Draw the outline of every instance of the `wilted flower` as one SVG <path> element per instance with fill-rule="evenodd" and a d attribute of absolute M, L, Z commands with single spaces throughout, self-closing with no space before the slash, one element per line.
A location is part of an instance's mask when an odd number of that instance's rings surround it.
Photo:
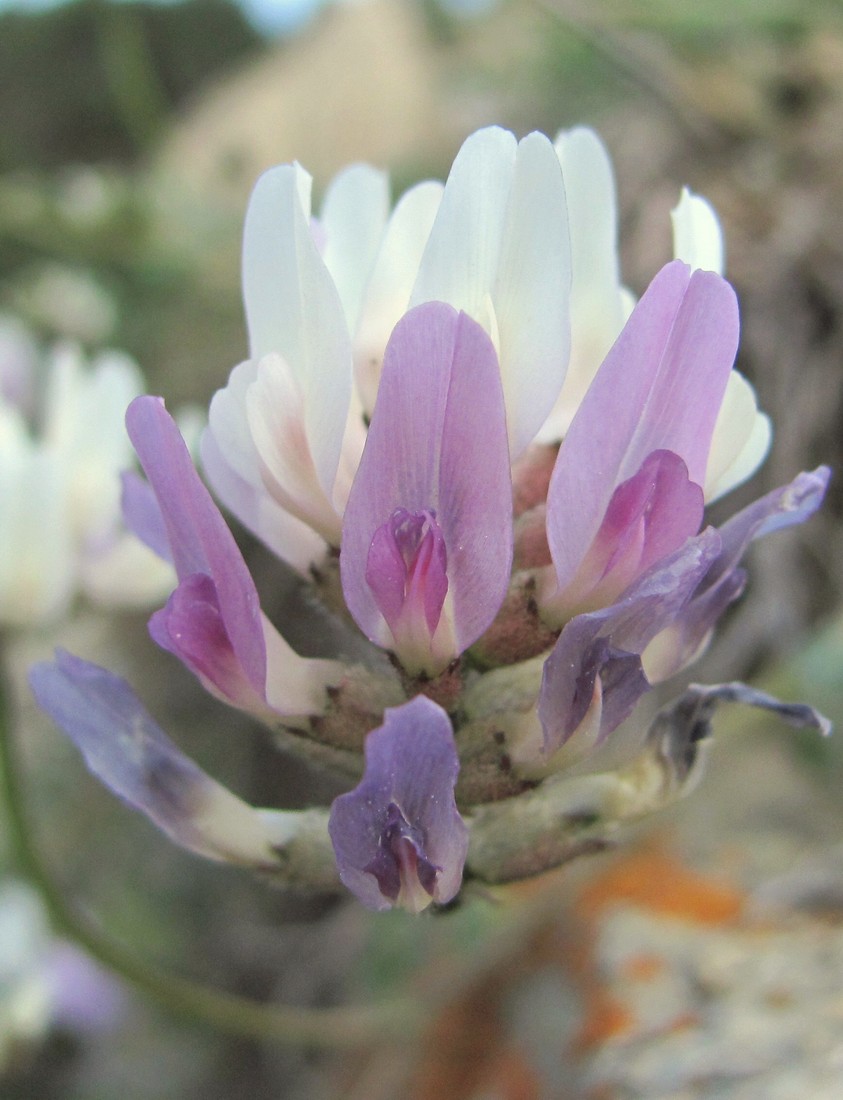
<path fill-rule="evenodd" d="M 359 627 L 372 646 L 359 664 L 296 655 L 262 613 L 247 567 L 161 401 L 139 397 L 126 420 L 148 481 L 127 481 L 125 520 L 147 544 L 175 565 L 179 586 L 149 624 L 155 642 L 177 655 L 216 696 L 270 724 L 290 748 L 363 780 L 325 812 L 255 811 L 201 772 L 169 741 L 122 680 L 66 654 L 32 672 L 37 700 L 80 745 L 92 770 L 185 848 L 270 870 L 288 881 L 323 886 L 339 878 L 372 909 L 400 904 L 414 911 L 455 896 L 464 870 L 494 882 L 542 870 L 570 855 L 566 831 L 587 818 L 602 827 L 658 807 L 688 788 L 718 699 L 768 707 L 792 722 L 826 728 L 820 716 L 733 684 L 693 689 L 662 715 L 645 738 L 634 708 L 644 692 L 689 664 L 705 647 L 719 616 L 743 590 L 742 556 L 753 539 L 808 518 L 822 501 L 829 471 L 802 474 L 717 528 L 703 527 L 705 504 L 750 475 L 766 453 L 770 429 L 747 382 L 733 371 L 739 327 L 735 294 L 719 273 L 723 247 L 713 210 L 686 191 L 674 213 L 677 258 L 659 272 L 637 305 L 619 281 L 612 170 L 597 138 L 587 131 L 521 140 L 493 127 L 467 139 L 445 185 L 421 183 L 388 212 L 385 176 L 365 166 L 352 167 L 330 186 L 319 218 L 310 216 L 309 179 L 297 165 L 273 169 L 259 180 L 245 221 L 244 284 L 251 353 L 212 402 L 202 457 L 217 494 L 265 543 L 309 580 L 328 608 Z M 585 759 L 598 771 L 604 744 L 634 761 L 593 781 L 563 775 L 568 764 Z M 330 834 L 337 869 L 325 855 Z"/>
<path fill-rule="evenodd" d="M 144 386 L 138 367 L 124 354 L 105 351 L 87 365 L 77 347 L 62 344 L 43 357 L 24 327 L 10 319 L 0 320 L 0 529 L 3 535 L 0 551 L 0 622 L 7 625 L 32 626 L 61 618 L 79 591 L 96 601 L 113 606 L 148 606 L 160 600 L 172 584 L 172 572 L 121 525 L 119 473 L 132 463 L 131 446 L 123 424 L 125 406 Z"/>

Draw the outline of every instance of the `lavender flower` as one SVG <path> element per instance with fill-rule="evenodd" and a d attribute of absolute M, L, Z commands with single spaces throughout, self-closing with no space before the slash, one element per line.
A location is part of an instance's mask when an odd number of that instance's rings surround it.
<path fill-rule="evenodd" d="M 297 166 L 281 166 L 260 177 L 246 214 L 244 282 L 250 353 L 213 400 L 203 450 L 205 469 L 219 496 L 265 543 L 309 580 L 327 608 L 363 632 L 360 662 L 310 660 L 295 653 L 265 616 L 239 550 L 160 400 L 140 397 L 129 409 L 127 425 L 148 480 L 126 479 L 123 510 L 132 529 L 175 568 L 179 585 L 149 623 L 154 641 L 177 656 L 214 695 L 267 723 L 290 749 L 340 769 L 358 787 L 336 799 L 330 811 L 254 810 L 194 767 L 154 723 L 123 681 L 66 655 L 32 673 L 37 700 L 79 745 L 94 773 L 188 849 L 270 870 L 287 882 L 330 888 L 339 879 L 370 908 L 421 908 L 453 899 L 467 870 L 494 882 L 535 872 L 566 858 L 565 824 L 590 816 L 604 828 L 679 796 L 697 773 L 699 731 L 679 704 L 646 735 L 635 707 L 643 694 L 690 663 L 707 645 L 719 617 L 744 588 L 742 557 L 752 540 L 808 518 L 821 504 L 829 471 L 805 472 L 717 528 L 705 527 L 705 504 L 748 477 L 766 453 L 770 430 L 749 386 L 733 369 L 740 325 L 734 292 L 718 271 L 723 249 L 716 217 L 704 200 L 685 192 L 674 214 L 676 259 L 660 270 L 637 305 L 619 279 L 612 171 L 600 142 L 590 131 L 521 140 L 493 127 L 467 139 L 445 184 L 421 183 L 389 211 L 385 176 L 364 165 L 348 169 L 329 188 L 318 218 L 310 214 L 310 178 Z M 704 689 L 707 715 L 717 700 L 749 703 L 824 730 L 821 717 L 732 684 Z M 604 768 L 606 746 L 631 762 L 589 781 L 565 775 L 569 766 Z"/>
<path fill-rule="evenodd" d="M 346 508 L 340 559 L 344 597 L 353 616 L 370 640 L 393 650 L 409 673 L 437 674 L 469 647 L 492 622 L 506 593 L 511 569 L 511 489 L 504 403 L 494 347 L 479 325 L 442 303 L 433 302 L 411 310 L 397 325 L 386 350 L 383 375 L 366 445 Z"/>
<path fill-rule="evenodd" d="M 386 711 L 384 725 L 370 733 L 366 740 L 366 773 L 356 790 L 337 797 L 332 806 L 329 825 L 341 879 L 371 909 L 386 909 L 396 904 L 418 913 L 432 902 L 447 903 L 459 892 L 468 844 L 468 831 L 455 805 L 454 791 L 459 765 L 451 724 L 444 710 L 421 695 L 402 707 Z"/>
<path fill-rule="evenodd" d="M 547 493 L 548 539 L 555 572 L 555 592 L 545 599 L 545 613 L 558 623 L 570 617 L 571 610 L 610 603 L 647 568 L 697 533 L 702 519 L 705 475 L 713 432 L 737 349 L 738 317 L 734 293 L 726 282 L 712 273 L 691 271 L 678 260 L 656 275 L 591 384 L 559 451 Z"/>
<path fill-rule="evenodd" d="M 332 662 L 303 659 L 292 650 L 261 613 L 257 591 L 231 533 L 197 473 L 176 426 L 160 399 L 143 397 L 133 402 L 127 413 L 127 425 L 155 498 L 131 481 L 124 499 L 127 523 L 150 546 L 173 562 L 179 582 L 165 608 L 153 615 L 149 625 L 154 641 L 181 659 L 210 691 L 233 705 L 269 720 L 276 712 L 289 717 L 320 712 L 326 686 L 340 677 L 339 667 Z"/>

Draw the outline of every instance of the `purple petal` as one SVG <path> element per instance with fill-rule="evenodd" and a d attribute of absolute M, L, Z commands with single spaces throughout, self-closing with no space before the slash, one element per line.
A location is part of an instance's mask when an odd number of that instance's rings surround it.
<path fill-rule="evenodd" d="M 751 542 L 775 531 L 804 522 L 821 506 L 831 473 L 827 467 L 820 467 L 816 471 L 800 473 L 792 482 L 769 493 L 737 513 L 719 529 L 722 545 L 721 551 L 712 563 L 689 604 L 671 627 L 669 645 L 661 647 L 658 662 L 653 662 L 650 671 L 652 680 L 663 680 L 674 674 L 690 662 L 723 612 L 742 593 L 745 582 L 745 572 L 739 567 L 739 563 Z"/>
<path fill-rule="evenodd" d="M 595 700 L 595 690 L 599 691 L 600 723 L 598 742 L 625 719 L 639 699 L 650 687 L 643 670 L 640 656 L 614 647 L 607 638 L 599 636 L 582 648 L 582 662 L 578 669 L 566 724 L 566 737 L 570 737 L 580 727 Z"/>
<path fill-rule="evenodd" d="M 258 712 L 266 710 L 266 700 L 249 681 L 233 649 L 220 612 L 216 588 L 211 578 L 204 574 L 195 574 L 182 580 L 170 597 L 165 607 L 153 615 L 149 622 L 149 631 L 157 645 L 178 657 L 202 682 L 208 690 L 242 709 Z"/>
<path fill-rule="evenodd" d="M 769 711 L 791 726 L 797 728 L 811 728 L 826 736 L 833 730 L 830 720 L 813 708 L 804 704 L 782 702 L 773 696 L 740 682 L 711 685 L 691 684 L 682 694 L 659 712 L 648 733 L 647 740 L 651 746 L 655 746 L 661 759 L 670 769 L 679 785 L 686 782 L 698 759 L 698 747 L 710 737 L 713 715 L 719 703 L 737 703 Z"/>
<path fill-rule="evenodd" d="M 614 602 L 623 591 L 652 565 L 679 547 L 690 537 L 698 532 L 703 517 L 704 501 L 701 487 L 690 481 L 684 461 L 671 451 L 657 451 L 649 454 L 635 475 L 619 485 L 612 495 L 600 528 L 575 577 L 562 593 L 547 603 L 548 608 L 562 619 L 585 604 L 598 607 Z"/>
<path fill-rule="evenodd" d="M 751 541 L 766 534 L 805 520 L 820 506 L 831 473 L 822 466 L 816 472 L 800 474 L 793 482 L 766 495 L 728 521 L 719 531 L 706 530 L 668 558 L 655 566 L 612 607 L 573 618 L 562 632 L 545 666 L 538 711 L 544 732 L 546 753 L 552 754 L 576 732 L 588 712 L 598 680 L 602 689 L 599 741 L 605 738 L 631 711 L 638 697 L 653 683 L 666 679 L 691 662 L 725 608 L 741 594 L 746 576 L 737 564 Z M 624 659 L 630 654 L 642 655 L 653 642 L 655 647 L 645 655 L 646 675 L 640 678 L 634 665 Z"/>
<path fill-rule="evenodd" d="M 585 396 L 559 452 L 548 495 L 548 535 L 560 590 L 570 584 L 600 529 L 617 486 L 635 475 L 653 451 L 671 450 L 685 462 L 691 482 L 703 485 L 713 429 L 737 348 L 739 326 L 735 295 L 728 283 L 713 273 L 696 271 L 691 276 L 686 265 L 676 261 L 662 268 L 636 307 Z"/>
<path fill-rule="evenodd" d="M 811 472 L 802 472 L 791 482 L 772 491 L 731 517 L 719 530 L 723 544 L 723 550 L 718 562 L 718 574 L 739 561 L 749 544 L 753 541 L 776 531 L 804 522 L 818 510 L 824 499 L 831 473 L 828 467 L 822 466 Z"/>
<path fill-rule="evenodd" d="M 216 782 L 189 760 L 155 723 L 124 680 L 103 669 L 59 650 L 54 663 L 38 663 L 29 671 L 30 684 L 38 704 L 67 733 L 84 756 L 89 770 L 126 802 L 143 812 L 178 845 L 210 858 L 270 867 L 276 859 L 258 813 Z"/>
<path fill-rule="evenodd" d="M 769 694 L 751 687 L 741 682 L 731 682 L 721 684 L 709 685 L 690 684 L 685 694 L 685 699 L 696 698 L 701 705 L 701 709 L 710 715 L 719 702 L 737 703 L 765 710 L 775 714 L 787 724 L 795 728 L 812 728 L 826 737 L 832 733 L 832 722 L 814 708 L 805 704 L 784 702 Z"/>
<path fill-rule="evenodd" d="M 165 521 L 154 492 L 149 483 L 133 471 L 126 471 L 121 475 L 122 487 L 121 507 L 124 523 L 129 530 L 160 558 L 172 563 L 172 556 Z"/>
<path fill-rule="evenodd" d="M 413 514 L 398 508 L 386 523 L 375 532 L 367 559 L 366 580 L 394 638 L 400 638 L 402 633 L 420 629 L 419 644 L 432 637 L 438 625 L 448 588 L 447 567 L 447 553 L 440 527 L 432 513 Z"/>
<path fill-rule="evenodd" d="M 598 545 L 605 539 L 603 552 L 611 551 L 605 572 L 641 573 L 679 546 L 699 529 L 703 512 L 703 497 L 701 488 L 689 480 L 685 462 L 671 451 L 657 451 L 649 454 L 636 474 L 618 487 L 613 494 L 597 539 Z M 629 554 L 634 545 L 635 554 Z"/>
<path fill-rule="evenodd" d="M 397 904 L 417 912 L 431 902 L 448 903 L 459 891 L 468 844 L 468 832 L 455 804 L 454 789 L 460 767 L 450 721 L 444 709 L 421 695 L 406 704 L 385 711 L 385 724 L 369 734 L 365 744 L 366 768 L 363 780 L 355 790 L 338 797 L 332 805 L 329 828 L 341 880 L 369 908 L 383 910 Z"/>
<path fill-rule="evenodd" d="M 618 602 L 607 608 L 574 617 L 565 627 L 544 667 L 538 710 L 544 734 L 545 753 L 550 756 L 570 739 L 582 723 L 593 702 L 596 688 L 602 709 L 598 741 L 602 740 L 630 714 L 636 702 L 651 687 L 639 658 L 649 643 L 680 615 L 720 551 L 720 538 L 713 529 L 708 529 L 659 563 L 637 581 Z"/>
<path fill-rule="evenodd" d="M 213 584 L 221 622 L 243 674 L 261 698 L 264 694 L 266 677 L 266 652 L 257 591 L 237 545 L 218 509 L 198 475 L 176 425 L 159 398 L 139 397 L 129 407 L 126 418 L 127 429 L 159 505 L 174 564 L 180 580 L 200 574 L 207 576 Z M 187 657 L 174 649 L 189 665 Z"/>
<path fill-rule="evenodd" d="M 512 504 L 504 406 L 497 360 L 493 346 L 481 327 L 446 304 L 434 302 L 413 309 L 397 324 L 385 353 L 383 373 L 367 441 L 345 512 L 340 563 L 344 595 L 352 615 L 371 640 L 396 649 L 403 660 L 409 656 L 387 628 L 384 612 L 387 588 L 394 585 L 398 559 L 384 551 L 383 529 L 399 510 L 414 516 L 434 516 L 444 544 L 448 592 L 439 632 L 427 655 L 409 654 L 410 661 L 437 672 L 479 637 L 493 619 L 507 591 L 512 557 Z M 426 610 L 442 596 L 442 578 L 436 568 L 425 579 L 437 592 L 416 594 Z M 385 573 L 382 586 L 372 574 L 379 562 Z"/>

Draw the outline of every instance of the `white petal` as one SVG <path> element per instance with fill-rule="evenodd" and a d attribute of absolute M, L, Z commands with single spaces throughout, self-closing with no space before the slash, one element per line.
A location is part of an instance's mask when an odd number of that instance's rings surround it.
<path fill-rule="evenodd" d="M 258 810 L 242 800 L 226 787 L 206 776 L 206 782 L 196 795 L 190 825 L 196 839 L 190 847 L 199 854 L 208 858 L 270 869 L 275 859 L 273 847 L 273 832 Z M 177 836 L 172 838 L 180 843 Z"/>
<path fill-rule="evenodd" d="M 229 510 L 281 557 L 299 571 L 306 573 L 311 563 L 324 555 L 325 542 L 302 520 L 291 514 L 281 500 L 292 495 L 302 498 L 303 506 L 311 495 L 324 502 L 324 494 L 315 479 L 312 463 L 305 462 L 303 470 L 290 473 L 281 459 L 276 462 L 273 453 L 277 441 L 282 452 L 297 440 L 303 440 L 300 394 L 293 388 L 296 404 L 293 410 L 282 395 L 280 408 L 275 409 L 271 378 L 265 378 L 253 397 L 248 397 L 259 377 L 259 362 L 250 360 L 239 365 L 231 372 L 227 386 L 215 394 L 210 405 L 208 426 L 200 446 L 203 467 L 216 494 Z M 293 417 L 292 437 L 273 440 L 271 424 L 276 417 Z M 250 404 L 255 427 L 269 458 L 269 463 L 262 457 L 255 440 L 249 414 Z M 260 399 L 268 390 L 267 405 L 263 406 Z M 279 356 L 268 356 L 269 361 L 281 360 Z"/>
<path fill-rule="evenodd" d="M 516 140 L 510 132 L 497 127 L 490 127 L 476 132 L 467 139 L 455 158 L 430 235 L 410 301 L 410 307 L 434 300 L 447 302 L 482 323 L 488 312 L 488 298 L 498 267 L 505 216 L 516 158 Z"/>
<path fill-rule="evenodd" d="M 13 445 L 0 448 L 0 560 L 0 623 L 21 626 L 30 626 L 55 620 L 67 612 L 73 596 L 76 582 L 77 560 L 72 533 L 66 468 L 52 455 L 33 447 L 27 440 L 23 449 Z M 6 443 L 14 442 L 7 435 Z"/>
<path fill-rule="evenodd" d="M 598 136 L 588 128 L 579 128 L 557 135 L 555 146 L 562 168 L 570 227 L 572 276 L 571 299 L 571 347 L 570 362 L 564 387 L 554 409 L 539 434 L 540 442 L 554 442 L 563 437 L 597 370 L 617 337 L 631 308 L 620 282 L 618 251 L 617 203 L 613 170 L 608 153 Z"/>
<path fill-rule="evenodd" d="M 618 250 L 618 217 L 614 173 L 608 152 L 596 133 L 586 128 L 578 128 L 558 134 L 554 145 L 562 168 L 568 207 L 575 298 L 603 300 L 607 320 L 618 320 L 616 296 L 620 281 Z"/>
<path fill-rule="evenodd" d="M 338 684 L 345 673 L 345 667 L 342 662 L 302 657 L 293 650 L 266 617 L 262 616 L 267 658 L 266 698 L 270 706 L 284 715 L 310 715 L 324 713 L 326 687 Z"/>
<path fill-rule="evenodd" d="M 344 513 L 351 487 L 357 472 L 367 437 L 367 429 L 363 405 L 356 389 L 352 395 L 337 475 L 332 498 L 333 507 L 341 517 Z"/>
<path fill-rule="evenodd" d="M 717 215 L 710 203 L 704 198 L 692 193 L 687 187 L 682 189 L 679 203 L 671 212 L 674 246 L 674 257 L 688 263 L 691 267 L 723 274 L 725 268 L 723 235 Z"/>
<path fill-rule="evenodd" d="M 327 548 L 325 543 L 311 528 L 279 506 L 268 493 L 256 471 L 257 482 L 245 478 L 223 456 L 216 436 L 209 430 L 203 435 L 200 446 L 203 470 L 217 497 L 227 509 L 272 551 L 303 576 L 309 577 L 310 566 L 324 559 Z"/>
<path fill-rule="evenodd" d="M 498 265 L 491 289 L 511 454 L 515 458 L 532 441 L 557 399 L 566 374 L 570 347 L 571 252 L 562 171 L 554 148 L 545 136 L 534 132 L 519 142 L 506 210 Z"/>
<path fill-rule="evenodd" d="M 443 185 L 435 181 L 426 181 L 410 189 L 397 204 L 387 225 L 363 299 L 358 326 L 354 339 L 354 355 L 357 383 L 365 411 L 370 415 L 373 409 L 382 365 L 383 353 L 393 328 L 407 308 L 419 267 L 443 194 Z"/>
<path fill-rule="evenodd" d="M 621 328 L 625 324 L 637 304 L 637 298 L 629 288 L 621 286 L 620 291 L 621 311 L 622 323 Z"/>
<path fill-rule="evenodd" d="M 124 532 L 103 549 L 82 555 L 80 566 L 80 582 L 87 595 L 95 602 L 107 607 L 133 608 L 141 609 L 162 603 L 176 587 L 177 582 L 174 569 L 131 534 Z"/>
<path fill-rule="evenodd" d="M 143 378 L 138 367 L 128 356 L 115 351 L 103 352 L 88 368 L 76 346 L 64 345 L 55 350 L 48 365 L 48 378 L 45 392 L 42 436 L 48 445 L 59 448 L 72 458 L 78 453 L 89 454 L 93 451 L 110 464 L 123 462 L 132 450 L 123 422 L 127 405 L 144 390 Z M 96 417 L 97 431 L 91 432 L 91 416 Z"/>
<path fill-rule="evenodd" d="M 45 397 L 43 438 L 45 447 L 54 452 L 67 467 L 74 529 L 79 537 L 103 535 L 118 520 L 120 491 L 118 476 L 132 462 L 132 449 L 124 424 L 125 411 L 131 400 L 143 392 L 143 379 L 138 367 L 129 357 L 117 352 L 102 353 L 88 369 L 76 348 L 66 345 L 55 352 L 50 367 Z"/>
<path fill-rule="evenodd" d="M 4 456 L 8 455 L 21 454 L 34 447 L 25 418 L 16 406 L 5 402 L 0 395 L 0 455 Z"/>
<path fill-rule="evenodd" d="M 290 366 L 282 356 L 270 353 L 259 360 L 256 378 L 246 392 L 246 411 L 250 433 L 263 466 L 264 483 L 276 501 L 284 508 L 309 525 L 331 544 L 339 546 L 341 519 L 321 486 L 306 428 L 306 409 L 302 390 Z"/>
<path fill-rule="evenodd" d="M 707 464 L 704 490 L 706 501 L 710 502 L 722 496 L 749 478 L 764 461 L 770 446 L 772 430 L 769 418 L 758 410 L 754 390 L 744 377 L 733 370 L 729 379 L 720 411 L 716 422 Z"/>
<path fill-rule="evenodd" d="M 179 406 L 174 415 L 180 433 L 189 451 L 194 458 L 199 452 L 200 441 L 208 422 L 208 414 L 204 407 L 192 404 Z"/>
<path fill-rule="evenodd" d="M 247 360 L 234 368 L 231 372 L 226 386 L 214 394 L 209 407 L 208 428 L 205 435 L 211 434 L 226 464 L 241 478 L 255 485 L 260 485 L 259 460 L 250 432 L 246 412 L 246 393 L 256 377 L 258 364 L 256 360 Z"/>
<path fill-rule="evenodd" d="M 290 282 L 295 282 L 295 239 L 291 240 L 290 226 L 298 223 L 297 212 L 306 228 L 310 214 L 310 197 L 311 177 L 299 166 L 284 165 L 265 172 L 258 180 L 251 194 L 244 223 L 242 267 L 244 301 L 251 356 L 254 360 L 267 352 L 276 351 L 291 339 L 287 331 L 291 319 L 284 311 L 284 302 L 290 292 Z"/>
<path fill-rule="evenodd" d="M 252 359 L 273 353 L 284 358 L 301 392 L 304 429 L 318 479 L 326 496 L 332 495 L 352 390 L 351 343 L 340 298 L 330 274 L 316 247 L 299 191 L 306 176 L 298 166 L 282 166 L 266 172 L 257 182 L 248 208 L 244 231 L 243 285 Z"/>
<path fill-rule="evenodd" d="M 373 265 L 389 213 L 389 183 L 387 174 L 363 163 L 348 168 L 334 178 L 326 193 L 320 215 L 320 222 L 325 234 L 324 261 L 335 282 L 343 305 L 349 331 L 353 332 L 356 327 L 364 290 Z"/>

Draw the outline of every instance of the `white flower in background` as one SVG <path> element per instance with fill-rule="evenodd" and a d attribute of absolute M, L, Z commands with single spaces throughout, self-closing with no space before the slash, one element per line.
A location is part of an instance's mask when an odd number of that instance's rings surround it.
<path fill-rule="evenodd" d="M 88 366 L 77 348 L 63 344 L 41 360 L 33 341 L 22 325 L 4 318 L 0 322 L 0 611 L 2 625 L 29 626 L 52 622 L 66 613 L 79 590 L 98 602 L 124 607 L 145 606 L 158 600 L 173 586 L 171 569 L 122 528 L 120 517 L 120 472 L 133 465 L 132 450 L 122 421 L 128 403 L 143 390 L 143 380 L 135 363 L 119 352 L 103 352 Z"/>
<path fill-rule="evenodd" d="M 48 330 L 68 339 L 90 344 L 102 344 L 108 342 L 113 335 L 118 318 L 116 303 L 110 293 L 90 271 L 54 262 L 44 266 L 23 290 L 20 297 L 20 303 L 26 315 Z"/>

